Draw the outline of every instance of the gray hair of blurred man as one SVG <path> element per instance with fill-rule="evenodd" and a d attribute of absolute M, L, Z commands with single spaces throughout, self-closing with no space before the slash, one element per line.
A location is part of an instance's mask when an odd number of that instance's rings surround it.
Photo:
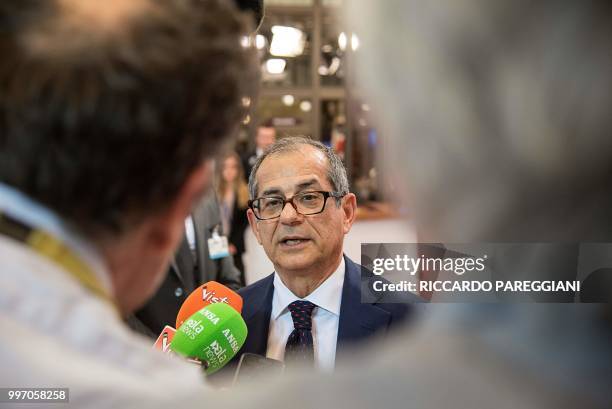
<path fill-rule="evenodd" d="M 344 195 L 349 193 L 349 186 L 346 169 L 341 159 L 335 153 L 332 148 L 326 146 L 320 142 L 301 136 L 286 137 L 277 141 L 272 145 L 258 158 L 251 171 L 248 184 L 250 199 L 255 199 L 257 192 L 257 185 L 256 174 L 263 161 L 270 156 L 287 152 L 298 151 L 302 145 L 310 145 L 324 153 L 328 161 L 328 179 L 336 193 L 339 193 Z M 335 198 L 338 207 L 341 202 L 341 198 Z"/>
<path fill-rule="evenodd" d="M 355 0 L 346 9 L 349 26 L 359 35 L 361 46 L 355 56 L 358 66 L 357 81 L 366 89 L 384 135 L 391 139 L 385 150 L 384 162 L 395 185 L 414 217 L 421 241 L 531 240 L 605 240 L 611 237 L 612 181 L 612 52 L 612 7 L 606 1 L 477 1 Z"/>

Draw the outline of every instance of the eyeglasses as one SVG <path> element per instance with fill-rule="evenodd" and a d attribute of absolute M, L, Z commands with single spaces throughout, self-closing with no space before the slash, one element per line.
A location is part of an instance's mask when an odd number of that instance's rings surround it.
<path fill-rule="evenodd" d="M 340 193 L 323 191 L 307 191 L 296 194 L 292 198 L 286 199 L 280 196 L 265 196 L 251 200 L 247 203 L 254 213 L 257 219 L 262 220 L 267 220 L 280 217 L 281 214 L 287 203 L 291 203 L 298 214 L 305 215 L 313 215 L 323 212 L 326 202 L 329 197 L 337 198 L 341 198 L 346 195 Z"/>

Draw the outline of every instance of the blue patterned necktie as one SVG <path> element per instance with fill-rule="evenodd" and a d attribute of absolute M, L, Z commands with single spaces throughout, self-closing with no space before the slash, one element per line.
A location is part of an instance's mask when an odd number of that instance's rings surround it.
<path fill-rule="evenodd" d="M 312 313 L 316 305 L 308 301 L 294 301 L 288 307 L 292 317 L 294 325 L 294 329 L 287 340 L 285 352 L 285 362 L 290 363 L 294 363 L 305 364 L 310 366 L 314 365 L 314 353 L 312 333 Z"/>

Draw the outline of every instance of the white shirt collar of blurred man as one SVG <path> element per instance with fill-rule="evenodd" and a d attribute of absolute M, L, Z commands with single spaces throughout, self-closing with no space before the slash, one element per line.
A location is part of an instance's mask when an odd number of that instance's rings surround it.
<path fill-rule="evenodd" d="M 7 214 L 32 228 L 43 230 L 64 243 L 86 263 L 106 292 L 112 295 L 113 288 L 107 266 L 98 250 L 63 221 L 60 216 L 46 207 L 34 201 L 19 191 L 5 184 L 0 183 L 0 211 Z"/>

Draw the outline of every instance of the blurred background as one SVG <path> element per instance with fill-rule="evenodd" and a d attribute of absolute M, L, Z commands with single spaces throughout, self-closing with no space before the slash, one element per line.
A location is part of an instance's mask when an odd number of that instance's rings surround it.
<path fill-rule="evenodd" d="M 347 168 L 351 190 L 357 195 L 359 207 L 357 222 L 346 239 L 345 250 L 349 257 L 360 260 L 360 242 L 414 242 L 414 233 L 407 223 L 396 223 L 397 217 L 406 211 L 393 205 L 386 176 L 374 163 L 384 155 L 384 139 L 370 117 L 371 104 L 360 95 L 353 79 L 353 57 L 360 52 L 359 36 L 343 25 L 341 14 L 345 0 L 267 0 L 264 20 L 256 35 L 243 41 L 245 46 L 254 45 L 260 54 L 261 62 L 262 88 L 259 100 L 253 110 L 253 115 L 244 119 L 235 150 L 242 159 L 247 178 L 249 169 L 249 158 L 254 157 L 258 146 L 258 131 L 274 132 L 277 138 L 300 135 L 308 136 L 332 147 L 343 159 Z M 247 285 L 269 274 L 274 269 L 248 228 L 245 237 L 246 251 L 243 256 Z M 247 105 L 252 101 L 242 101 Z"/>

